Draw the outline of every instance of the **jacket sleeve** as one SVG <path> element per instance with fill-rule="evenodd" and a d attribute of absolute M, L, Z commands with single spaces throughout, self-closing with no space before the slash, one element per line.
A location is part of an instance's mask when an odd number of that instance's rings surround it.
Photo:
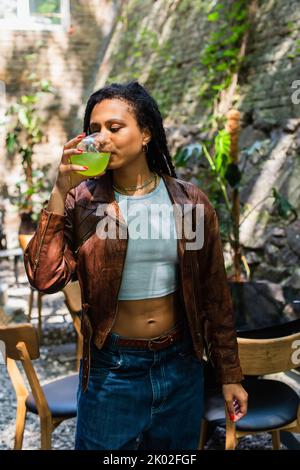
<path fill-rule="evenodd" d="M 205 322 L 205 333 L 209 358 L 216 370 L 217 381 L 223 384 L 240 382 L 244 377 L 240 366 L 232 300 L 225 267 L 222 245 L 217 215 L 212 205 L 209 203 L 206 219 L 204 223 L 204 248 L 205 246 L 204 268 L 205 278 L 203 286 L 203 307 Z"/>
<path fill-rule="evenodd" d="M 24 262 L 25 268 L 30 284 L 39 291 L 43 293 L 54 293 L 59 291 L 70 281 L 76 270 L 76 262 L 73 250 L 73 242 L 74 238 L 73 234 L 74 220 L 75 193 L 72 189 L 68 194 L 65 203 L 65 207 L 64 216 L 54 212 L 50 212 L 43 208 L 41 211 L 37 228 L 33 236 L 27 246 L 24 252 Z"/>

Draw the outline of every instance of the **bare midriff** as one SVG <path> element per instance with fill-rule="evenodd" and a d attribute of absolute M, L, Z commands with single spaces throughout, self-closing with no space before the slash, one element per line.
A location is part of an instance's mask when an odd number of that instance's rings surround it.
<path fill-rule="evenodd" d="M 119 300 L 117 306 L 117 311 L 116 318 L 111 331 L 123 336 L 133 338 L 151 338 L 156 337 L 168 331 L 178 322 L 182 319 L 184 315 L 179 296 L 179 290 L 161 297 L 133 300 Z"/>

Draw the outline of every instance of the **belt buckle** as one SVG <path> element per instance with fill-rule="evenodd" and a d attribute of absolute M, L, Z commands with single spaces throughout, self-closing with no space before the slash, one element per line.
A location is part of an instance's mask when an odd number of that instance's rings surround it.
<path fill-rule="evenodd" d="M 162 344 L 170 338 L 171 338 L 171 335 L 169 334 L 162 337 L 165 338 L 163 341 L 156 341 L 152 339 L 151 338 L 148 342 L 148 347 L 149 349 L 154 351 L 156 349 L 152 349 L 151 345 L 153 342 L 154 346 L 156 344 Z"/>

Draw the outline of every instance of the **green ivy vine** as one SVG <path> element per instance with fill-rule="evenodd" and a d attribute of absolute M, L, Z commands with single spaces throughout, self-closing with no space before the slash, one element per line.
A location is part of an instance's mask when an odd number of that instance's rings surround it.
<path fill-rule="evenodd" d="M 200 59 L 201 65 L 205 67 L 205 79 L 199 89 L 198 94 L 208 106 L 212 104 L 217 97 L 220 91 L 226 89 L 230 85 L 233 75 L 239 68 L 242 60 L 239 56 L 240 48 L 244 34 L 250 25 L 247 20 L 249 0 L 239 0 L 227 2 L 218 2 L 208 13 L 207 20 L 212 23 L 215 23 L 215 27 L 209 36 L 207 44 L 202 52 Z"/>

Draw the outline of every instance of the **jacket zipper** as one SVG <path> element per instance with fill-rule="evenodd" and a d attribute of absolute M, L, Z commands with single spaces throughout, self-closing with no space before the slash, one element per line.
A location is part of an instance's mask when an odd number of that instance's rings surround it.
<path fill-rule="evenodd" d="M 198 314 L 196 302 L 195 297 L 195 289 L 194 272 L 194 268 L 193 264 L 192 255 L 190 251 L 190 263 L 192 275 L 193 291 L 193 297 L 194 307 L 196 318 L 196 323 L 198 326 Z M 197 333 L 198 335 L 198 330 Z"/>
<path fill-rule="evenodd" d="M 190 253 L 190 267 L 191 265 L 192 278 L 193 286 L 195 286 L 194 281 L 194 269 L 192 257 L 191 252 Z M 195 290 L 193 287 L 193 297 L 194 305 L 196 316 L 196 321 L 198 321 L 198 314 L 196 305 L 195 296 Z"/>
<path fill-rule="evenodd" d="M 80 249 L 84 242 L 88 239 L 92 232 L 90 231 L 86 233 L 82 238 L 79 245 L 75 251 L 74 252 L 74 253 L 77 257 L 78 253 L 79 249 Z"/>
<path fill-rule="evenodd" d="M 214 367 L 214 363 L 211 356 L 211 343 L 208 342 L 205 337 L 205 328 L 203 328 L 203 332 L 201 333 L 200 333 L 202 337 L 203 343 L 206 347 L 205 350 L 208 357 L 207 358 L 211 363 Z M 193 288 L 193 297 L 195 310 L 196 316 L 196 322 L 198 325 L 198 313 L 195 298 L 195 292 Z M 192 274 L 193 287 L 195 285 L 194 282 L 194 271 L 191 253 L 190 256 L 190 262 Z"/>
<path fill-rule="evenodd" d="M 46 226 L 42 235 L 40 243 L 38 249 L 37 255 L 34 261 L 33 271 L 34 275 L 37 269 L 40 255 L 41 248 L 44 240 L 44 239 L 49 223 L 52 216 L 52 213 L 50 213 L 49 218 L 48 218 Z"/>

